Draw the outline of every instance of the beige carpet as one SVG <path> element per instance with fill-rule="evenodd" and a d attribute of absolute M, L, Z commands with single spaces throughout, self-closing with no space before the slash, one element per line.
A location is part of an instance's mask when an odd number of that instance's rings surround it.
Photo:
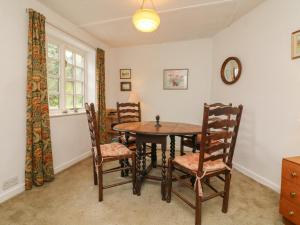
<path fill-rule="evenodd" d="M 27 191 L 16 197 L 0 205 L 0 224 L 3 225 L 194 225 L 194 211 L 173 194 L 171 204 L 161 201 L 160 192 L 160 183 L 149 181 L 145 182 L 142 188 L 142 193 L 140 197 L 132 195 L 131 183 L 114 188 L 104 190 L 104 200 L 101 204 L 97 200 L 97 186 L 93 185 L 91 165 L 91 159 L 87 159 L 65 171 L 57 175 L 55 181 L 39 188 L 35 188 L 31 191 Z M 202 219 L 203 225 L 282 225 L 281 218 L 278 212 L 278 205 L 279 195 L 271 190 L 259 184 L 236 171 L 233 171 L 233 175 L 230 196 L 229 211 L 226 215 L 221 212 L 222 198 L 216 198 L 203 203 Z M 105 182 L 112 181 L 112 177 L 116 180 L 122 180 L 118 173 L 105 175 Z M 218 185 L 220 181 L 214 180 L 212 182 Z M 190 191 L 185 189 L 188 195 Z"/>

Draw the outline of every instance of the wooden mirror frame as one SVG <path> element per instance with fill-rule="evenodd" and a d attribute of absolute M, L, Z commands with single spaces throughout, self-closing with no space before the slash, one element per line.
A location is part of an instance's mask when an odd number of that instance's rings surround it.
<path fill-rule="evenodd" d="M 222 65 L 221 72 L 221 77 L 224 83 L 230 85 L 236 83 L 239 79 L 241 75 L 242 69 L 242 65 L 240 60 L 236 57 L 228 57 L 224 62 Z M 225 70 L 225 68 L 228 62 L 232 60 L 234 60 L 238 65 L 239 70 L 237 75 L 235 79 L 232 81 L 230 81 L 226 80 L 224 72 Z"/>

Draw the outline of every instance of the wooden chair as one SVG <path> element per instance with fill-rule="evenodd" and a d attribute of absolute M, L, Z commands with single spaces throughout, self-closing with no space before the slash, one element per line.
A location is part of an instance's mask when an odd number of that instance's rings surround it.
<path fill-rule="evenodd" d="M 201 134 L 198 134 L 196 140 L 191 136 L 180 136 L 180 154 L 182 155 L 186 154 L 184 152 L 184 148 L 185 146 L 191 148 L 193 148 L 195 144 L 196 148 L 194 149 L 200 150 L 201 136 L 202 138 Z M 231 103 L 227 105 L 226 104 L 218 103 L 213 103 L 215 104 L 206 105 L 211 109 L 222 107 L 226 107 L 231 106 L 233 105 Z M 194 150 L 193 152 L 195 152 Z"/>
<path fill-rule="evenodd" d="M 139 122 L 141 122 L 141 109 L 140 102 L 136 103 L 121 103 L 117 102 L 117 107 L 118 123 Z M 120 134 L 120 143 L 122 143 L 125 145 L 130 149 L 134 151 L 136 150 L 136 138 L 135 134 L 130 133 L 126 133 L 124 134 Z M 151 144 L 151 146 L 147 145 L 146 144 L 146 148 L 151 149 L 151 151 L 146 151 L 146 156 L 151 157 L 152 168 L 153 167 L 154 169 L 157 165 L 157 161 L 156 144 Z M 128 161 L 126 160 L 122 160 L 124 161 L 120 161 L 120 164 L 124 166 L 128 165 Z M 128 170 L 125 170 L 125 172 L 121 171 L 121 176 L 127 176 L 128 174 Z"/>
<path fill-rule="evenodd" d="M 106 144 L 100 145 L 98 127 L 96 119 L 96 115 L 94 105 L 93 103 L 89 104 L 85 103 L 85 106 L 88 122 L 90 134 L 92 146 L 93 166 L 94 184 L 99 186 L 99 201 L 103 201 L 103 189 L 105 189 L 117 186 L 128 183 L 132 183 L 133 187 L 133 192 L 135 195 L 135 186 L 136 172 L 135 168 L 136 162 L 135 153 L 129 150 L 127 147 L 120 143 L 116 143 Z M 126 181 L 121 182 L 105 186 L 103 184 L 103 174 L 110 173 L 124 170 L 128 170 L 128 169 L 132 170 L 132 180 Z M 126 159 L 130 159 L 131 157 L 132 162 L 132 166 L 122 167 L 117 167 L 106 170 L 103 170 L 103 164 L 108 162 L 122 160 Z"/>
<path fill-rule="evenodd" d="M 138 122 L 141 122 L 141 110 L 140 103 L 121 103 L 117 102 L 117 109 L 118 123 Z M 120 138 L 120 142 L 124 144 L 130 148 L 133 148 L 134 150 L 135 146 L 136 138 L 134 134 L 121 134 Z"/>
<path fill-rule="evenodd" d="M 202 137 L 200 145 L 200 153 L 192 153 L 181 156 L 177 156 L 174 160 L 170 158 L 168 162 L 168 187 L 167 202 L 171 202 L 171 192 L 172 192 L 195 210 L 195 225 L 201 225 L 201 204 L 205 201 L 218 196 L 223 197 L 223 201 L 222 212 L 226 213 L 228 209 L 229 193 L 231 176 L 232 162 L 235 146 L 239 128 L 243 107 L 242 105 L 235 107 L 230 106 L 213 108 L 206 104 L 205 103 L 202 128 Z M 179 181 L 184 185 L 195 191 L 195 205 L 189 201 L 177 192 L 172 189 L 172 181 Z M 223 191 L 219 191 L 208 182 L 206 178 L 210 178 L 211 177 L 216 177 L 225 182 L 224 189 Z M 215 192 L 208 196 L 203 196 L 202 185 L 204 182 L 205 184 Z M 184 180 L 194 176 L 196 179 L 194 186 Z M 180 176 L 173 174 L 173 170 L 176 170 L 184 174 Z"/>

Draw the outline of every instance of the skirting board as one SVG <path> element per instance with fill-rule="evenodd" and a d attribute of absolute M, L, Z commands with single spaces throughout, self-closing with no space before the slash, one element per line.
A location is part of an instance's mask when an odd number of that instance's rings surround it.
<path fill-rule="evenodd" d="M 278 193 L 280 193 L 280 186 L 269 180 L 264 177 L 261 176 L 254 172 L 239 164 L 235 162 L 233 162 L 233 168 L 237 170 L 243 174 L 253 179 L 259 183 L 263 185 L 268 187 Z"/>
<path fill-rule="evenodd" d="M 83 154 L 76 157 L 71 160 L 60 165 L 54 168 L 54 173 L 56 174 L 66 169 L 88 157 L 91 156 L 91 152 L 90 151 L 83 153 Z"/>
<path fill-rule="evenodd" d="M 1 203 L 21 193 L 25 190 L 25 184 L 23 183 L 21 184 L 19 184 L 13 187 L 8 190 L 7 190 L 0 194 L 0 203 Z"/>
<path fill-rule="evenodd" d="M 0 203 L 1 203 L 21 193 L 25 190 L 25 184 L 23 183 L 21 183 L 0 194 Z M 87 158 L 91 155 L 91 152 L 89 151 L 85 153 L 76 157 L 69 161 L 58 166 L 54 168 L 54 173 L 56 174 L 62 171 Z"/>

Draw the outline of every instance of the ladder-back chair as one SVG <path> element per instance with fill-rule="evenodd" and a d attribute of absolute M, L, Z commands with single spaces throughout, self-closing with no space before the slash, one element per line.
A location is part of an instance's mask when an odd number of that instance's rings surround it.
<path fill-rule="evenodd" d="M 133 187 L 133 192 L 135 195 L 135 180 L 136 176 L 135 169 L 135 161 L 136 163 L 135 153 L 129 150 L 127 147 L 120 143 L 113 143 L 100 145 L 99 136 L 99 128 L 97 124 L 95 110 L 93 102 L 92 104 L 85 103 L 85 107 L 86 111 L 89 128 L 92 146 L 93 168 L 94 184 L 99 186 L 99 201 L 103 201 L 103 189 L 105 189 L 117 186 L 128 183 L 132 183 Z M 129 180 L 109 185 L 103 185 L 103 174 L 110 173 L 119 171 L 123 171 L 125 170 L 132 170 L 132 180 Z M 103 170 L 103 164 L 114 161 L 124 160 L 127 159 L 132 159 L 132 166 L 122 167 L 123 166 L 112 168 L 107 170 Z"/>
<path fill-rule="evenodd" d="M 136 103 L 127 102 L 125 103 L 121 103 L 117 102 L 117 107 L 118 123 L 140 122 L 141 122 L 141 107 L 140 102 Z M 121 133 L 120 136 L 120 143 L 121 143 L 125 144 L 128 148 L 132 150 L 136 150 L 136 135 L 132 133 Z M 151 151 L 146 151 L 146 156 L 151 156 L 151 161 L 153 168 L 155 168 L 157 163 L 156 144 L 152 144 L 151 146 L 145 146 L 149 149 L 150 147 Z M 122 161 L 120 163 L 125 166 L 128 164 L 127 160 Z M 122 171 L 122 176 L 126 176 L 128 175 L 128 171 L 126 169 L 124 174 Z"/>
<path fill-rule="evenodd" d="M 171 192 L 180 198 L 195 210 L 195 225 L 201 225 L 201 204 L 205 201 L 218 196 L 223 197 L 223 201 L 222 212 L 226 213 L 228 209 L 229 194 L 231 175 L 232 163 L 239 127 L 242 114 L 243 106 L 234 107 L 230 106 L 212 108 L 212 107 L 206 104 L 204 106 L 204 111 L 202 129 L 202 137 L 200 145 L 200 153 L 192 153 L 181 156 L 177 156 L 174 160 L 170 158 L 168 164 L 168 189 L 167 202 L 171 202 Z M 189 201 L 179 193 L 173 190 L 172 189 L 172 181 L 179 181 L 188 187 L 195 191 L 195 205 Z M 223 191 L 219 191 L 210 184 L 210 182 L 205 182 L 211 177 L 216 177 L 225 182 Z M 214 194 L 207 196 L 203 195 L 202 184 L 204 183 L 213 190 Z M 192 176 L 197 177 L 193 187 L 190 183 L 184 180 Z M 181 176 L 173 174 L 173 169 L 185 174 Z"/>

